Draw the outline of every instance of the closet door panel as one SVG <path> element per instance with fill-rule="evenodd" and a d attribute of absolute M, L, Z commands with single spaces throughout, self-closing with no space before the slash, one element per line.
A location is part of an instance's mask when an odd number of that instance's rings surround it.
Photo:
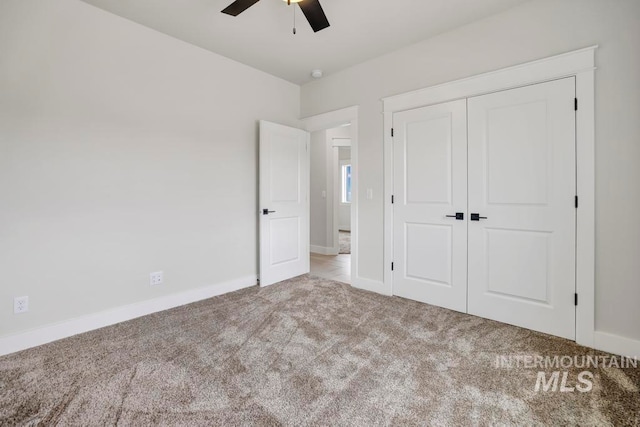
<path fill-rule="evenodd" d="M 467 225 L 466 221 L 467 183 L 466 100 L 461 100 L 394 114 L 394 259 L 393 290 L 395 295 L 460 311 L 466 312 Z M 455 219 L 456 212 L 462 214 L 462 219 Z"/>
<path fill-rule="evenodd" d="M 468 99 L 469 214 L 477 214 L 477 220 L 468 222 L 468 257 L 469 313 L 571 339 L 575 338 L 575 241 L 576 213 L 574 203 L 576 191 L 575 144 L 574 77 L 476 97 Z"/>

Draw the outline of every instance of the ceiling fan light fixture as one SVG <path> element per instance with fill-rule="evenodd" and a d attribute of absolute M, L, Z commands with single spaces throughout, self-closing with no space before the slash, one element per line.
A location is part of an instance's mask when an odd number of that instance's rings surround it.
<path fill-rule="evenodd" d="M 320 3 L 320 0 L 283 0 L 289 4 L 293 3 L 298 5 L 314 32 L 320 31 L 330 26 L 329 22 Z M 237 16 L 259 1 L 261 0 L 236 0 L 220 12 L 233 16 Z M 293 8 L 294 13 L 295 15 L 295 8 Z"/>

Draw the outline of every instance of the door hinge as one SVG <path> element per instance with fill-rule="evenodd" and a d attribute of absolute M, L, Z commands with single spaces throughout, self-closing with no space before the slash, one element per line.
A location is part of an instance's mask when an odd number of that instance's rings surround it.
<path fill-rule="evenodd" d="M 576 307 L 578 304 L 578 295 L 576 292 L 574 295 L 574 303 Z"/>
<path fill-rule="evenodd" d="M 394 195 L 392 195 L 391 198 L 391 203 L 394 204 Z"/>
<path fill-rule="evenodd" d="M 575 208 L 578 208 L 579 204 L 578 197 L 576 194 L 575 199 Z"/>
<path fill-rule="evenodd" d="M 574 98 L 574 110 L 577 111 L 578 109 L 578 99 L 576 98 Z"/>
<path fill-rule="evenodd" d="M 391 128 L 391 137 L 394 137 L 394 128 Z"/>
<path fill-rule="evenodd" d="M 391 270 L 394 271 L 394 262 L 392 262 L 391 265 Z"/>

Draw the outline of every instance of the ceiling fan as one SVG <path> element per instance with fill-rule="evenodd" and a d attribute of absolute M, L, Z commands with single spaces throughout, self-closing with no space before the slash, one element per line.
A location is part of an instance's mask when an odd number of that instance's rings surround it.
<path fill-rule="evenodd" d="M 327 18 L 320 4 L 319 0 L 285 0 L 288 4 L 297 3 L 311 26 L 314 32 L 317 32 L 330 26 Z M 238 15 L 259 1 L 260 0 L 236 0 L 223 10 L 221 12 L 233 16 Z"/>

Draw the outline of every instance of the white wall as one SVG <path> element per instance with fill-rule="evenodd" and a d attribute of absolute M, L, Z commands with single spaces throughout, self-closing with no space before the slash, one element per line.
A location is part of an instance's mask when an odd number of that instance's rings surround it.
<path fill-rule="evenodd" d="M 119 306 L 257 274 L 257 120 L 265 119 L 299 127 L 299 87 L 118 17 L 77 0 L 1 0 L 0 13 L 0 336 Z M 11 310 L 14 296 L 29 295 L 30 312 L 15 316 Z M 165 285 L 150 288 L 148 273 L 163 269 Z"/>
<path fill-rule="evenodd" d="M 359 276 L 376 281 L 383 281 L 383 146 L 381 97 L 405 92 L 597 44 L 596 111 L 596 326 L 598 330 L 640 340 L 640 311 L 637 307 L 640 296 L 640 225 L 636 213 L 640 211 L 640 51 L 640 2 L 636 0 L 535 0 L 500 14 L 391 53 L 306 85 L 302 89 L 302 116 L 309 116 L 353 105 L 360 105 L 358 162 L 359 168 Z M 373 189 L 373 201 L 364 197 L 366 187 Z"/>
<path fill-rule="evenodd" d="M 332 245 L 327 245 L 327 166 L 328 156 L 326 131 L 311 132 L 310 154 L 310 245 L 319 248 L 325 248 Z"/>

